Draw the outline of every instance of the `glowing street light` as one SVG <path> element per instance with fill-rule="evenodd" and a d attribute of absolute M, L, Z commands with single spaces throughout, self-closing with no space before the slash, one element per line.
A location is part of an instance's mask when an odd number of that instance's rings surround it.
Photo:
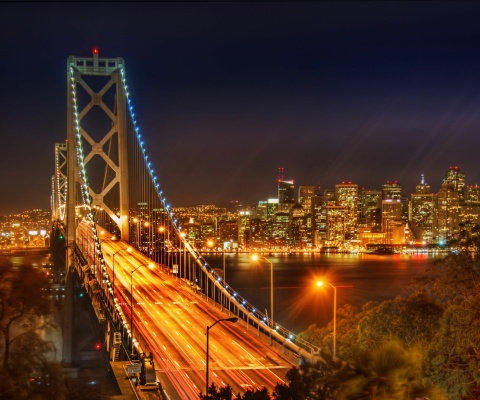
<path fill-rule="evenodd" d="M 165 228 L 164 226 L 160 226 L 159 228 L 158 226 L 158 231 L 162 236 L 163 237 L 157 240 L 162 242 L 162 244 L 160 248 L 160 260 L 161 264 L 165 265 L 166 264 L 165 259 L 165 238 L 164 234 L 165 232 Z"/>
<path fill-rule="evenodd" d="M 229 318 L 226 318 L 220 319 L 216 321 L 211 325 L 206 327 L 206 390 L 205 395 L 207 399 L 208 397 L 208 393 L 209 371 L 209 330 L 214 327 L 217 323 L 222 322 L 230 322 L 235 323 L 239 320 L 238 319 L 237 317 L 233 317 Z"/>
<path fill-rule="evenodd" d="M 187 283 L 186 280 L 186 247 L 184 242 L 185 242 L 186 233 L 184 232 L 180 232 L 179 253 L 180 274 L 181 276 L 182 266 L 183 265 L 183 277 L 185 281 L 185 285 Z M 182 262 L 182 242 L 183 244 L 183 264 Z"/>
<path fill-rule="evenodd" d="M 328 285 L 334 289 L 334 302 L 333 309 L 334 307 L 333 315 L 334 319 L 333 326 L 333 361 L 336 361 L 336 321 L 337 299 L 337 288 L 353 288 L 353 286 L 351 285 L 343 285 L 335 286 L 328 282 L 324 282 Z M 325 283 L 321 281 L 317 281 L 316 285 L 321 288 L 324 284 Z"/>

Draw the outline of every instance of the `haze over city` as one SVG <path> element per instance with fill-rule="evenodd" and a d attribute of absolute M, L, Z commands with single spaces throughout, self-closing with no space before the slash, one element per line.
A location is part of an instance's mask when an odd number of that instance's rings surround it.
<path fill-rule="evenodd" d="M 66 140 L 66 62 L 68 55 L 89 56 L 95 46 L 103 57 L 123 57 L 136 114 L 149 155 L 168 200 L 175 206 L 214 203 L 225 204 L 232 200 L 252 202 L 277 196 L 277 167 L 285 167 L 285 179 L 294 179 L 296 185 L 312 185 L 328 188 L 347 180 L 366 188 L 379 189 L 386 180 L 399 181 L 408 197 L 423 174 L 433 191 L 437 191 L 450 165 L 458 165 L 465 172 L 467 185 L 479 183 L 478 157 L 480 114 L 480 59 L 478 51 L 480 4 L 472 2 L 325 2 L 317 3 L 55 3 L 2 3 L 0 7 L 4 20 L 0 28 L 2 54 L 6 61 L 0 65 L 2 80 L 0 138 L 0 179 L 3 194 L 0 215 L 35 208 L 49 208 L 54 161 L 54 144 Z"/>

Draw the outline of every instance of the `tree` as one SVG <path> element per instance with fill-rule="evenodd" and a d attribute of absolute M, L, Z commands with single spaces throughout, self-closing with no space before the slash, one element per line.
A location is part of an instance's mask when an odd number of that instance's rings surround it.
<path fill-rule="evenodd" d="M 458 304 L 465 300 L 473 291 L 480 287 L 480 259 L 477 254 L 473 255 L 470 253 L 463 252 L 459 254 L 452 254 L 443 259 L 438 260 L 428 267 L 423 274 L 412 280 L 411 287 L 418 292 L 423 292 L 433 301 L 443 306 L 449 303 L 454 303 Z"/>
<path fill-rule="evenodd" d="M 430 380 L 442 387 L 449 398 L 460 399 L 476 399 L 480 398 L 480 307 L 480 297 L 476 293 L 461 304 L 453 304 L 447 308 L 440 322 L 440 328 L 427 353 L 427 373 Z"/>
<path fill-rule="evenodd" d="M 236 400 L 270 400 L 271 398 L 267 389 L 265 387 L 262 389 L 254 389 L 256 390 L 248 389 L 243 395 L 243 396 L 239 394 L 237 395 Z"/>
<path fill-rule="evenodd" d="M 23 267 L 19 270 L 16 270 L 11 266 L 0 267 L 0 334 L 3 339 L 3 361 L 2 365 L 7 370 L 10 366 L 10 354 L 15 342 L 20 340 L 25 335 L 33 336 L 41 329 L 46 329 L 49 325 L 46 319 L 41 318 L 49 315 L 52 311 L 52 303 L 50 298 L 46 294 L 49 286 L 47 276 L 40 271 L 31 267 Z"/>
<path fill-rule="evenodd" d="M 428 396 L 434 392 L 424 385 L 422 381 L 421 359 L 422 354 L 414 350 L 405 351 L 400 344 L 393 341 L 389 341 L 362 353 L 361 361 L 355 366 L 355 375 L 344 382 L 335 398 L 339 400 L 345 400 L 365 398 L 383 400 L 400 400 Z M 444 397 L 439 397 L 436 390 L 436 399 L 440 400 Z"/>
<path fill-rule="evenodd" d="M 227 384 L 227 385 L 222 388 L 219 388 L 212 382 L 210 386 L 208 387 L 207 392 L 205 395 L 202 393 L 199 394 L 199 398 L 202 400 L 206 400 L 210 399 L 217 400 L 232 400 L 233 394 L 233 390 L 231 386 Z"/>
<path fill-rule="evenodd" d="M 2 339 L 0 347 L 1 364 L 0 371 L 1 380 L 0 395 L 1 399 L 41 399 L 39 398 L 62 400 L 66 398 L 66 391 L 62 372 L 58 363 L 52 363 L 48 361 L 47 356 L 49 352 L 53 351 L 53 345 L 40 337 L 39 332 L 44 329 L 48 329 L 50 325 L 46 317 L 52 312 L 52 303 L 48 291 L 48 282 L 46 274 L 36 268 L 24 266 L 15 269 L 10 265 L 1 265 L 0 270 L 0 335 Z M 27 384 L 34 381 L 35 385 Z"/>
<path fill-rule="evenodd" d="M 443 312 L 443 308 L 433 303 L 425 294 L 414 294 L 408 297 L 398 297 L 392 300 L 387 300 L 381 303 L 363 316 L 357 327 L 358 337 L 356 342 L 361 349 L 364 350 L 374 347 L 377 343 L 389 340 L 396 340 L 406 349 L 415 347 L 416 348 L 427 346 L 431 341 L 435 333 L 438 331 L 439 321 Z"/>

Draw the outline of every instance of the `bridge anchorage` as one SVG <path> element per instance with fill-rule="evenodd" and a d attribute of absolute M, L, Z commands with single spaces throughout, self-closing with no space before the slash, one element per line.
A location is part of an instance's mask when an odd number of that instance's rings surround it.
<path fill-rule="evenodd" d="M 101 337 L 110 361 L 137 360 L 150 371 L 155 364 L 183 397 L 199 392 L 200 369 L 205 369 L 204 360 L 188 361 L 189 368 L 178 367 L 170 361 L 172 351 L 184 359 L 204 352 L 204 328 L 217 319 L 233 315 L 238 317 L 244 335 L 249 335 L 248 346 L 265 354 L 275 351 L 280 357 L 272 356 L 268 358 L 289 360 L 284 368 L 290 367 L 301 360 L 319 361 L 319 349 L 273 321 L 237 293 L 206 261 L 194 244 L 190 233 L 179 224 L 161 189 L 137 123 L 126 77 L 124 60 L 120 58 L 101 58 L 95 50 L 92 57 L 69 57 L 67 61 L 67 142 L 56 145 L 55 158 L 56 166 L 52 184 L 53 219 L 66 239 L 64 338 L 63 358 L 66 365 L 74 363 L 72 348 L 72 335 L 74 327 L 73 302 L 76 285 L 81 285 L 90 299 L 96 316 Z M 238 327 L 221 327 L 215 331 L 237 336 Z M 146 381 L 152 378 L 150 372 L 143 375 Z M 238 348 L 223 351 L 238 354 Z M 194 328 L 198 323 L 203 329 Z"/>

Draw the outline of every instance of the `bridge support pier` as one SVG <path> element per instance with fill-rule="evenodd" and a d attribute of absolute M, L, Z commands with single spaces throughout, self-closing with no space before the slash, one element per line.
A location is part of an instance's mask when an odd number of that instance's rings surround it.
<path fill-rule="evenodd" d="M 72 267 L 68 267 L 66 271 L 65 282 L 65 294 L 63 308 L 63 339 L 62 360 L 62 364 L 66 367 L 72 366 L 72 353 L 73 331 L 73 301 L 74 295 L 73 274 Z M 72 261 L 71 255 L 67 253 L 67 262 Z M 70 248 L 68 252 L 70 253 Z"/>

